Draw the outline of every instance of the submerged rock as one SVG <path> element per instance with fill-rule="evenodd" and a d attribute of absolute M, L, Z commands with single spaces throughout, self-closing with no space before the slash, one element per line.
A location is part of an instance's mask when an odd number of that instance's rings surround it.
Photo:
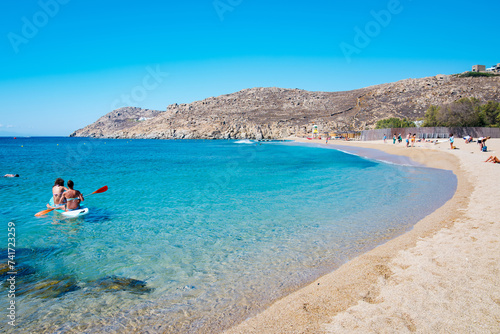
<path fill-rule="evenodd" d="M 17 292 L 18 295 L 28 294 L 31 296 L 45 299 L 46 298 L 56 298 L 61 296 L 69 292 L 75 291 L 81 289 L 74 278 L 67 278 L 69 279 L 53 280 L 42 280 L 42 281 L 27 283 L 29 282 L 24 282 L 20 286 L 20 288 Z"/>
<path fill-rule="evenodd" d="M 5 248 L 0 250 L 0 280 L 10 275 L 9 272 L 16 272 L 15 276 L 18 278 L 33 274 L 36 272 L 34 268 L 24 263 L 37 263 L 39 257 L 46 257 L 53 253 L 57 248 L 17 248 L 15 251 Z M 13 264 L 11 269 L 9 263 Z"/>
<path fill-rule="evenodd" d="M 19 262 L 25 260 L 36 258 L 38 256 L 46 256 L 54 252 L 57 248 L 52 247 L 48 248 L 16 248 L 14 253 L 10 252 L 7 248 L 0 249 L 0 262 L 6 262 L 12 259 L 8 256 L 14 256 L 14 261 Z"/>
<path fill-rule="evenodd" d="M 11 269 L 7 262 L 4 262 L 0 263 L 0 279 L 3 279 L 10 275 L 9 272 L 15 272 L 16 274 L 15 273 L 16 278 L 19 277 L 30 275 L 35 273 L 35 271 L 32 267 L 25 265 L 16 265 L 15 264 L 14 269 Z"/>
<path fill-rule="evenodd" d="M 107 291 L 128 291 L 132 293 L 148 293 L 154 290 L 148 287 L 146 282 L 144 281 L 129 278 L 125 278 L 116 276 L 107 276 L 94 282 L 93 286 L 100 290 Z"/>

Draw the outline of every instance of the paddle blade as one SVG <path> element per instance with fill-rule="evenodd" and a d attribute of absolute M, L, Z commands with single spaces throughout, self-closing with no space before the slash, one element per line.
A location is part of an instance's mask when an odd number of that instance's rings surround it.
<path fill-rule="evenodd" d="M 106 186 L 108 185 L 104 186 L 97 190 L 92 193 L 92 194 L 101 193 L 102 193 L 108 190 L 108 186 Z"/>
<path fill-rule="evenodd" d="M 98 193 L 102 193 L 108 190 L 108 186 L 104 186 L 99 189 L 90 194 L 84 196 L 87 197 L 85 196 L 90 196 L 90 195 Z"/>
<path fill-rule="evenodd" d="M 49 208 L 51 209 L 47 209 L 39 212 L 35 214 L 36 217 L 45 215 L 46 214 L 49 212 L 53 211 L 54 210 L 56 209 L 54 208 Z"/>

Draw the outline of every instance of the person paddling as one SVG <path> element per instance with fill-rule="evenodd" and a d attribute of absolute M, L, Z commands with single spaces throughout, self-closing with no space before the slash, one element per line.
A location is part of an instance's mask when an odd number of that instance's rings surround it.
<path fill-rule="evenodd" d="M 73 189 L 74 185 L 73 181 L 72 180 L 68 180 L 67 185 L 69 189 L 68 191 L 67 191 L 62 195 L 63 199 L 66 203 L 66 211 L 79 209 L 80 207 L 80 203 L 84 200 L 83 196 L 80 191 L 76 190 Z"/>

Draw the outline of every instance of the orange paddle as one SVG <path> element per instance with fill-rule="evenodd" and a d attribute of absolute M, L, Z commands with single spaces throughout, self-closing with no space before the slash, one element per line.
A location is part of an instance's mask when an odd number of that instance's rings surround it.
<path fill-rule="evenodd" d="M 90 194 L 84 196 L 89 196 L 93 194 L 106 192 L 108 190 L 108 186 L 106 186 L 108 185 L 104 186 Z"/>
<path fill-rule="evenodd" d="M 51 209 L 47 209 L 39 212 L 35 214 L 36 217 L 45 215 L 46 214 L 56 209 L 57 208 L 49 208 Z"/>
<path fill-rule="evenodd" d="M 84 196 L 89 196 L 93 194 L 100 193 L 102 193 L 108 190 L 108 186 L 107 185 L 102 187 L 90 194 Z M 36 217 L 45 215 L 46 214 L 58 208 L 51 208 L 39 212 L 35 214 Z"/>

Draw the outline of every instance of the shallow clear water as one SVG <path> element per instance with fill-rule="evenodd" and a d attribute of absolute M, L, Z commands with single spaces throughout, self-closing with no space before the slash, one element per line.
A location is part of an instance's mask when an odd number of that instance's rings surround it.
<path fill-rule="evenodd" d="M 334 150 L 286 143 L 256 143 L 249 141 L 181 141 L 86 139 L 78 138 L 0 138 L 0 173 L 19 173 L 21 178 L 0 178 L 0 216 L 4 227 L 9 221 L 16 224 L 16 257 L 27 270 L 17 278 L 19 292 L 17 298 L 18 329 L 52 332 L 126 332 L 138 328 L 155 332 L 205 332 L 226 327 L 257 312 L 274 300 L 328 272 L 355 256 L 411 228 L 413 224 L 440 206 L 454 194 L 457 179 L 451 172 L 421 167 L 383 163 Z M 86 197 L 85 202 L 91 213 L 78 219 L 65 219 L 54 212 L 37 219 L 33 214 L 44 209 L 51 194 L 51 187 L 56 177 L 71 179 L 84 196 L 108 184 L 107 192 Z M 118 278 L 129 283 L 116 288 L 102 283 Z M 144 281 L 147 286 L 139 286 L 129 279 Z M 6 257 L 6 233 L 1 259 Z"/>

